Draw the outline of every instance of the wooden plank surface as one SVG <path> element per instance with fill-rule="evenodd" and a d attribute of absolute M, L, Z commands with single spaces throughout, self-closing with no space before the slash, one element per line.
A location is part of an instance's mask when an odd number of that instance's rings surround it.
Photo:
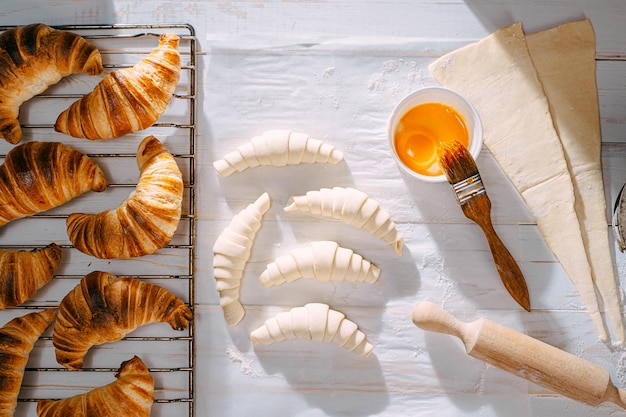
<path fill-rule="evenodd" d="M 588 16 L 596 30 L 598 54 L 597 76 L 603 139 L 603 171 L 609 210 L 626 179 L 626 30 L 623 25 L 626 11 L 621 1 L 553 0 L 543 2 L 489 1 L 309 1 L 227 0 L 176 2 L 157 0 L 72 1 L 28 0 L 3 6 L 0 25 L 44 21 L 50 24 L 185 22 L 194 26 L 199 45 L 196 214 L 195 305 L 195 412 L 197 416 L 404 416 L 611 416 L 620 410 L 614 405 L 588 406 L 569 400 L 467 356 L 460 342 L 450 336 L 426 333 L 411 323 L 410 310 L 419 299 L 438 303 L 466 322 L 484 316 L 608 368 L 616 385 L 626 387 L 626 353 L 623 347 L 602 344 L 573 286 L 545 244 L 529 212 L 487 149 L 476 160 L 491 198 L 496 229 L 520 265 L 528 282 L 534 312 L 524 313 L 503 290 L 480 230 L 463 217 L 447 184 L 417 184 L 402 175 L 392 161 L 386 141 L 386 123 L 392 108 L 405 94 L 421 86 L 434 84 L 426 67 L 438 56 L 519 20 L 529 32 Z M 255 279 L 273 258 L 317 239 L 335 239 L 377 263 L 383 272 L 376 284 L 322 284 L 306 278 L 268 290 Z M 374 347 L 374 355 L 363 359 L 333 345 L 296 341 L 252 348 L 248 333 L 273 314 L 312 301 L 329 303 L 360 325 Z M 225 325 L 212 274 L 212 244 L 234 215 L 264 192 L 268 192 L 273 203 L 257 236 L 242 285 L 241 299 L 248 312 L 243 321 L 231 329 Z M 262 167 L 220 179 L 210 164 L 254 135 L 275 128 L 293 129 L 327 141 L 343 151 L 346 159 L 339 164 L 277 168 Z M 304 213 L 286 213 L 282 210 L 292 195 L 335 185 L 356 187 L 366 192 L 388 210 L 405 238 L 404 254 L 398 258 L 386 244 L 362 231 Z M 152 350 L 154 342 L 128 341 L 97 352 L 109 368 L 128 352 Z M 184 396 L 187 374 L 156 373 L 160 399 L 171 397 L 165 386 L 173 386 L 177 396 Z M 52 375 L 29 372 L 25 396 L 41 391 L 59 394 Z M 127 184 L 134 180 L 134 167 L 118 159 L 103 159 L 118 183 Z M 150 357 L 152 368 L 178 362 L 184 339 Z M 71 262 L 63 266 L 66 274 L 77 275 L 94 267 L 93 260 L 68 251 Z M 24 244 L 38 233 L 14 225 L 2 232 L 0 239 Z M 106 150 L 133 154 L 140 137 L 136 135 L 102 144 Z M 30 368 L 51 365 L 50 340 L 39 341 Z M 24 116 L 29 123 L 49 123 L 54 113 L 34 102 Z M 155 415 L 186 415 L 186 405 L 175 403 L 155 403 Z M 185 249 L 172 248 L 166 267 L 174 273 L 184 266 Z M 626 256 L 612 246 L 622 294 L 626 279 Z M 74 281 L 74 277 L 60 280 L 59 285 L 42 293 L 43 300 L 58 296 Z M 113 376 L 106 373 L 85 381 L 79 373 L 72 383 L 79 387 L 96 385 Z M 164 265 L 149 257 L 132 263 L 133 270 L 149 266 L 157 273 Z M 180 155 L 187 153 L 184 137 L 165 134 Z M 48 222 L 52 234 L 62 239 L 63 227 L 54 219 L 37 219 Z M 20 403 L 20 415 L 35 416 L 33 402 Z M 163 281 L 184 296 L 186 282 Z M 125 187 L 110 189 L 112 201 L 124 197 Z M 99 196 L 89 196 L 88 206 L 100 204 Z M 51 139 L 46 131 L 33 129 L 32 134 Z M 161 329 L 147 328 L 144 335 L 160 334 Z M 173 119 L 186 111 L 173 106 Z M 77 90 L 90 87 L 76 80 Z M 70 138 L 67 143 L 86 146 Z"/>

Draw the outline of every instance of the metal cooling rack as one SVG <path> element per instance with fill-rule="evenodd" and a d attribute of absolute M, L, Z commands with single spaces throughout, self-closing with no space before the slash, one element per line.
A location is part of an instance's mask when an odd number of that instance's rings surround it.
<path fill-rule="evenodd" d="M 61 207 L 24 219 L 13 221 L 0 230 L 0 248 L 32 249 L 42 247 L 54 241 L 63 249 L 63 263 L 52 280 L 24 305 L 0 311 L 0 326 L 14 317 L 26 314 L 25 310 L 57 307 L 63 296 L 90 270 L 104 270 L 119 276 L 131 276 L 168 287 L 194 308 L 194 276 L 196 180 L 195 140 L 196 126 L 196 38 L 194 28 L 188 24 L 145 24 L 139 25 L 113 24 L 109 25 L 69 25 L 52 27 L 77 33 L 98 47 L 102 55 L 105 72 L 102 76 L 91 77 L 81 74 L 72 75 L 21 106 L 20 115 L 24 137 L 21 143 L 30 140 L 52 140 L 64 142 L 96 159 L 104 170 L 116 175 L 119 167 L 130 173 L 111 182 L 109 187 L 121 202 L 137 185 L 128 179 L 136 169 L 135 158 L 136 146 L 143 137 L 153 133 L 159 139 L 168 138 L 165 144 L 178 161 L 185 180 L 185 201 L 180 225 L 175 237 L 168 246 L 143 260 L 90 260 L 73 248 L 67 237 L 61 242 L 66 217 L 75 211 L 94 212 L 115 207 L 111 200 L 98 195 L 81 196 Z M 28 362 L 15 415 L 35 415 L 36 402 L 43 398 L 59 399 L 78 394 L 113 381 L 121 359 L 128 360 L 139 350 L 155 381 L 155 399 L 151 416 L 194 415 L 194 322 L 187 331 L 172 331 L 166 323 L 145 326 L 145 330 L 136 330 L 121 341 L 92 348 L 83 369 L 74 372 L 61 366 L 55 361 L 51 326 L 35 345 Z M 37 117 L 45 114 L 56 115 L 69 104 L 91 90 L 104 75 L 113 70 L 131 66 L 157 46 L 159 34 L 172 31 L 180 36 L 180 51 L 182 62 L 181 81 L 168 108 L 162 117 L 146 131 L 107 141 L 91 141 L 71 138 L 53 131 L 54 120 L 41 120 Z M 12 146 L 0 143 L 0 161 Z M 15 26 L 0 26 L 1 32 Z M 81 208 L 84 202 L 89 208 Z"/>

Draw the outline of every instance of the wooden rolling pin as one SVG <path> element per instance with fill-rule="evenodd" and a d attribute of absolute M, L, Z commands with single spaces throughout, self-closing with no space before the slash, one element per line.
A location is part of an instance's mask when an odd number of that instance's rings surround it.
<path fill-rule="evenodd" d="M 626 391 L 617 388 L 611 381 L 609 372 L 605 368 L 514 330 L 483 318 L 470 323 L 461 322 L 435 304 L 428 302 L 418 302 L 412 311 L 412 319 L 415 325 L 423 329 L 456 336 L 464 343 L 466 351 L 470 356 L 484 361 L 569 398 L 595 406 L 607 401 L 614 403 L 626 409 Z"/>

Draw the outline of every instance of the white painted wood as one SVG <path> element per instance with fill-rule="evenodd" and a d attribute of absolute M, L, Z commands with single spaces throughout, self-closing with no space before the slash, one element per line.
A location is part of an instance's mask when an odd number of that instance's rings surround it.
<path fill-rule="evenodd" d="M 426 66 L 438 55 L 479 39 L 498 28 L 520 19 L 529 32 L 587 16 L 597 33 L 599 102 L 603 136 L 603 164 L 607 203 L 607 228 L 612 205 L 626 179 L 626 102 L 624 6 L 620 0 L 483 1 L 381 0 L 321 2 L 225 0 L 183 2 L 108 0 L 25 0 L 3 5 L 0 24 L 10 25 L 43 21 L 49 24 L 188 22 L 195 28 L 199 47 L 198 66 L 195 302 L 195 415 L 200 416 L 423 416 L 611 416 L 620 409 L 608 403 L 593 407 L 562 397 L 468 356 L 459 341 L 448 336 L 427 333 L 413 325 L 409 314 L 418 299 L 436 302 L 466 322 L 484 316 L 607 368 L 616 386 L 626 387 L 626 353 L 622 347 L 601 344 L 572 284 L 545 245 L 526 207 L 486 149 L 476 160 L 493 204 L 493 224 L 527 277 L 534 312 L 524 313 L 506 294 L 492 264 L 486 242 L 479 229 L 462 215 L 447 184 L 428 185 L 413 183 L 395 168 L 385 141 L 386 122 L 392 108 L 408 91 L 433 83 Z M 260 230 L 242 284 L 241 300 L 248 310 L 245 319 L 233 329 L 225 326 L 212 275 L 212 245 L 231 217 L 266 190 L 273 203 Z M 293 341 L 252 348 L 247 333 L 274 314 L 308 302 L 326 302 L 358 323 L 374 346 L 373 356 L 364 359 L 331 345 Z M 266 290 L 256 279 L 270 260 L 299 246 L 319 239 L 333 239 L 377 263 L 383 272 L 376 284 L 322 283 L 307 279 Z M 291 128 L 327 141 L 345 152 L 345 161 L 335 166 L 262 167 L 220 179 L 210 164 L 263 129 Z M 367 192 L 389 211 L 407 240 L 402 257 L 397 257 L 387 245 L 364 232 L 304 213 L 283 213 L 289 196 L 333 185 L 354 186 Z M 148 269 L 158 274 L 180 274 L 185 267 L 189 222 L 183 222 L 174 242 L 183 247 L 169 248 L 162 255 L 125 263 L 123 267 L 85 257 L 65 246 L 62 273 L 73 277 L 56 279 L 35 300 L 54 303 L 83 273 L 96 268 L 112 268 L 116 274 Z M 132 184 L 137 174 L 132 155 L 145 132 L 164 137 L 186 167 L 187 137 L 168 128 L 154 128 L 122 139 L 100 143 L 97 152 L 125 154 L 120 158 L 98 158 L 117 184 Z M 113 368 L 126 354 L 145 353 L 149 368 L 184 366 L 178 351 L 185 349 L 185 339 L 170 344 L 157 341 L 125 341 L 95 350 L 87 364 Z M 62 218 L 40 217 L 6 226 L 0 233 L 0 245 L 45 245 L 47 236 L 67 246 Z M 156 372 L 158 398 L 177 398 L 188 395 L 187 372 Z M 71 375 L 30 371 L 23 397 L 61 395 L 55 379 Z M 60 216 L 77 207 L 95 208 L 121 201 L 131 188 L 118 186 L 101 195 L 88 195 L 55 212 Z M 55 110 L 36 100 L 24 106 L 24 121 L 35 125 L 52 123 Z M 25 129 L 27 139 L 62 140 L 90 153 L 94 145 L 34 127 Z M 72 374 L 72 393 L 112 379 L 112 372 L 86 373 Z M 47 367 L 55 364 L 49 338 L 39 341 L 28 367 Z M 155 403 L 153 416 L 187 415 L 187 403 Z M 76 76 L 57 87 L 87 91 L 95 81 Z M 613 246 L 622 292 L 626 281 L 626 257 Z M 157 280 L 187 298 L 188 279 Z M 167 110 L 166 120 L 182 120 L 188 109 L 178 103 Z M 20 402 L 17 416 L 35 416 L 35 402 Z M 152 325 L 137 334 L 151 336 L 178 334 Z M 121 64 L 129 63 L 130 56 L 109 56 Z M 188 79 L 181 84 L 180 93 L 188 93 Z M 1 322 L 17 313 L 0 312 Z M 0 142 L 0 155 L 11 148 Z"/>

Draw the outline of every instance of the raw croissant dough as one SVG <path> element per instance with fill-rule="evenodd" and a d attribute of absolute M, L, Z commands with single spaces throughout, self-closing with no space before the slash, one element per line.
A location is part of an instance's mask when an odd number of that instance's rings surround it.
<path fill-rule="evenodd" d="M 291 282 L 302 277 L 311 277 L 323 282 L 334 281 L 347 281 L 373 283 L 379 278 L 380 269 L 375 265 L 350 249 L 341 247 L 337 242 L 329 241 L 316 241 L 305 247 L 293 250 L 290 254 L 278 257 L 275 261 L 269 264 L 259 277 L 260 282 L 266 287 Z"/>
<path fill-rule="evenodd" d="M 248 142 L 241 145 L 234 151 L 228 153 L 220 160 L 214 162 L 214 167 L 220 175 L 225 176 L 251 168 L 262 165 L 282 167 L 288 165 L 295 165 L 303 163 L 329 163 L 336 164 L 343 159 L 343 154 L 332 146 L 318 139 L 314 139 L 303 133 L 286 130 L 271 130 L 263 132 L 260 136 L 255 136 Z"/>
<path fill-rule="evenodd" d="M 344 314 L 331 308 L 327 305 L 322 303 L 309 303 L 302 307 L 297 307 L 279 314 L 269 319 L 260 327 L 252 331 L 250 335 L 252 345 L 262 344 L 266 345 L 291 339 L 299 339 L 316 341 L 335 344 L 359 355 L 368 356 L 372 353 L 373 347 L 366 339 L 365 335 L 354 322 L 346 318 Z"/>
<path fill-rule="evenodd" d="M 592 278 L 601 296 L 615 335 L 623 343 L 625 336 L 617 284 L 608 231 L 606 214 L 607 210 L 602 173 L 601 154 L 601 139 L 597 85 L 596 87 L 595 35 L 590 20 L 586 19 L 528 35 L 527 42 L 531 57 L 550 105 L 552 118 L 562 143 L 573 181 L 575 200 L 575 208 L 582 230 L 582 235 L 592 272 Z M 563 72 L 563 62 L 568 62 L 567 70 Z"/>
<path fill-rule="evenodd" d="M 270 209 L 270 199 L 268 193 L 263 193 L 256 201 L 250 204 L 233 218 L 228 226 L 218 237 L 213 248 L 214 259 L 213 263 L 216 286 L 226 322 L 230 326 L 236 325 L 245 316 L 245 311 L 239 300 L 240 288 L 243 271 L 251 253 L 251 249 L 257 232 L 260 228 L 263 216 Z"/>
<path fill-rule="evenodd" d="M 146 366 L 138 356 L 134 356 L 131 360 L 123 362 L 115 375 L 116 381 L 81 394 L 59 400 L 41 399 L 37 405 L 37 417 L 79 417 L 102 416 L 131 417 L 149 417 L 154 399 L 154 381 Z"/>
<path fill-rule="evenodd" d="M 283 211 L 306 211 L 344 221 L 348 224 L 364 230 L 377 237 L 382 239 L 391 246 L 398 255 L 402 254 L 403 239 L 397 231 L 395 223 L 391 220 L 389 214 L 380 207 L 379 203 L 369 197 L 365 192 L 352 188 L 333 187 L 335 188 L 323 188 L 318 191 L 309 191 L 304 195 L 292 197 L 289 205 Z"/>
<path fill-rule="evenodd" d="M 599 163 L 600 140 L 596 125 L 597 110 L 595 86 L 595 41 L 587 20 L 553 29 L 558 33 L 545 32 L 530 36 L 528 46 L 520 22 L 502 29 L 475 44 L 469 45 L 442 57 L 431 65 L 430 70 L 440 83 L 465 95 L 476 107 L 481 115 L 484 129 L 484 142 L 528 205 L 546 242 L 576 287 L 603 341 L 609 339 L 600 314 L 592 276 L 599 281 L 602 274 L 605 283 L 598 285 L 610 314 L 617 337 L 623 341 L 623 330 L 614 291 L 615 282 L 608 261 L 608 253 L 601 256 L 596 253 L 607 249 L 607 220 L 598 221 L 596 215 L 606 216 Z M 589 247 L 603 266 L 593 272 L 584 243 L 598 240 Z M 560 66 L 554 75 L 540 79 L 533 62 L 533 58 L 541 71 L 555 68 L 552 59 L 559 59 Z M 583 124 L 590 123 L 581 133 L 585 138 L 569 136 L 578 117 Z M 576 196 L 584 195 L 586 200 L 584 213 L 577 213 Z M 584 67 L 577 67 L 581 60 L 587 61 Z M 588 216 L 590 220 L 582 223 L 578 220 Z M 568 167 L 566 155 L 574 165 Z M 584 186 L 585 193 L 574 190 Z M 560 78 L 567 88 L 557 83 Z M 557 91 L 562 97 L 556 98 Z"/>

